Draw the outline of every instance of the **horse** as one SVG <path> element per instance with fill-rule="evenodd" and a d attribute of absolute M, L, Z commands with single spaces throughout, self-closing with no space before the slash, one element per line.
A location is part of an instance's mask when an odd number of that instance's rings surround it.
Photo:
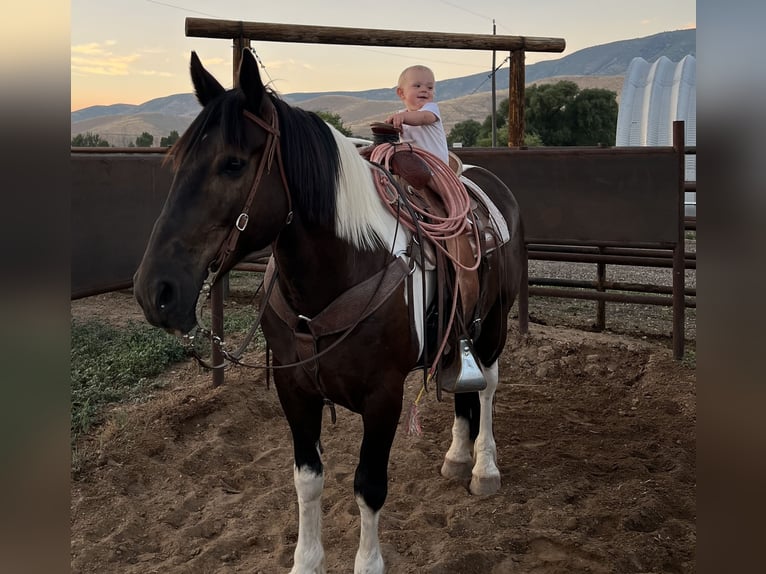
<path fill-rule="evenodd" d="M 353 487 L 360 514 L 360 537 L 354 563 L 354 573 L 384 572 L 378 532 L 379 516 L 387 496 L 389 456 L 403 406 L 405 377 L 420 368 L 428 327 L 424 310 L 433 299 L 435 273 L 408 251 L 412 237 L 376 191 L 374 169 L 347 138 L 315 114 L 292 106 L 263 84 L 253 54 L 244 49 L 235 87 L 226 90 L 203 66 L 196 53 L 191 53 L 190 72 L 195 94 L 203 109 L 169 152 L 175 170 L 170 192 L 157 220 L 134 278 L 134 295 L 150 324 L 180 336 L 198 329 L 198 307 L 210 285 L 249 254 L 270 247 L 270 282 L 292 319 L 268 300 L 258 319 L 274 360 L 269 369 L 294 442 L 294 483 L 298 500 L 298 534 L 291 573 L 324 573 L 320 499 L 324 483 L 320 436 L 325 405 L 340 405 L 362 417 L 363 431 Z M 501 487 L 492 427 L 492 406 L 498 382 L 498 358 L 507 340 L 509 311 L 520 288 L 524 246 L 518 205 L 509 189 L 494 175 L 478 167 L 465 166 L 463 177 L 480 187 L 507 223 L 508 238 L 481 261 L 482 325 L 471 342 L 487 385 L 485 390 L 455 393 L 451 442 L 440 471 L 445 478 L 464 480 L 473 495 L 491 495 Z M 348 297 L 363 284 L 361 299 Z"/>

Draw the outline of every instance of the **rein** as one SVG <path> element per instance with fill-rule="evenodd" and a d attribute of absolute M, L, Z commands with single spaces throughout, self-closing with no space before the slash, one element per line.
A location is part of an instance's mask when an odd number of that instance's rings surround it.
<path fill-rule="evenodd" d="M 208 268 L 208 274 L 199 293 L 196 309 L 197 326 L 182 337 L 188 352 L 204 367 L 210 369 L 223 368 L 228 361 L 239 366 L 271 370 L 292 368 L 314 363 L 314 371 L 319 370 L 316 361 L 344 341 L 359 324 L 377 309 L 403 280 L 414 272 L 414 268 L 407 265 L 401 257 L 393 259 L 384 269 L 364 282 L 365 292 L 370 293 L 363 305 L 349 305 L 352 300 L 351 293 L 358 285 L 350 289 L 329 305 L 325 311 L 338 309 L 338 300 L 346 303 L 340 307 L 352 308 L 359 313 L 350 318 L 346 312 L 340 324 L 327 320 L 328 313 L 322 313 L 312 319 L 295 314 L 284 299 L 278 287 L 276 302 L 270 306 L 281 320 L 293 328 L 294 335 L 298 336 L 295 321 L 305 323 L 313 334 L 314 351 L 307 357 L 288 364 L 270 365 L 268 347 L 265 365 L 248 364 L 241 360 L 245 350 L 250 343 L 260 325 L 278 278 L 278 269 L 271 263 L 257 292 L 266 285 L 265 291 L 258 314 L 250 330 L 238 349 L 232 353 L 228 351 L 223 340 L 209 329 L 202 326 L 201 310 L 211 293 L 212 287 L 221 269 L 234 251 L 241 232 L 246 228 L 249 220 L 249 213 L 264 172 L 269 173 L 276 153 L 283 186 L 287 196 L 288 212 L 285 225 L 289 225 L 293 218 L 292 203 L 280 149 L 278 145 L 279 133 L 276 112 L 272 116 L 270 125 L 249 111 L 243 110 L 246 117 L 268 132 L 265 149 L 243 208 L 234 225 Z M 198 333 L 218 347 L 224 361 L 217 365 L 213 365 L 203 359 L 193 346 Z M 319 337 L 328 334 L 339 334 L 338 339 L 321 351 L 316 351 L 316 342 Z"/>

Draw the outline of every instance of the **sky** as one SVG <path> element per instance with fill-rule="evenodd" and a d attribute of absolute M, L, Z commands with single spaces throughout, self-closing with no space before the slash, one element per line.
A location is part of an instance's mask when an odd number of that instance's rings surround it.
<path fill-rule="evenodd" d="M 70 16 L 71 34 L 71 110 L 118 103 L 139 104 L 155 98 L 193 91 L 188 71 L 190 52 L 195 50 L 205 66 L 226 88 L 232 85 L 232 42 L 223 39 L 187 38 L 184 33 L 186 17 L 237 20 L 252 22 L 478 34 L 498 34 L 565 39 L 566 51 L 559 53 L 526 53 L 526 64 L 560 58 L 584 48 L 679 29 L 696 28 L 696 0 L 539 0 L 522 2 L 509 0 L 388 0 L 379 3 L 366 0 L 332 0 L 325 2 L 302 0 L 257 1 L 251 0 L 72 0 Z M 422 49 L 265 42 L 251 42 L 262 67 L 262 77 L 279 93 L 339 91 L 353 91 L 394 86 L 401 69 L 420 62 L 432 68 L 438 80 L 486 72 L 492 67 L 491 51 Z M 501 65 L 508 53 L 497 53 L 495 63 Z"/>

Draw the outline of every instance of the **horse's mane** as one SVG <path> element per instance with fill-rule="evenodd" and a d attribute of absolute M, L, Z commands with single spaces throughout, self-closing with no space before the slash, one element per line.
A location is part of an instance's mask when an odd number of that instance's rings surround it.
<path fill-rule="evenodd" d="M 266 92 L 277 112 L 280 135 L 280 149 L 284 162 L 285 174 L 293 202 L 293 208 L 304 223 L 334 227 L 339 235 L 361 248 L 372 248 L 392 237 L 390 220 L 373 189 L 368 166 L 359 156 L 354 146 L 316 114 L 287 104 L 272 91 Z M 227 91 L 206 105 L 172 148 L 173 163 L 176 170 L 191 155 L 208 132 L 210 126 L 218 126 L 221 142 L 244 151 L 246 142 L 244 117 L 245 95 L 238 87 Z"/>

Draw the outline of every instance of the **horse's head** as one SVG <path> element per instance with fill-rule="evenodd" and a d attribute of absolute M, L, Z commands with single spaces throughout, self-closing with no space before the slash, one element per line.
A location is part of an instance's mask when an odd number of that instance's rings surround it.
<path fill-rule="evenodd" d="M 227 91 L 204 67 L 194 52 L 191 58 L 191 74 L 196 96 L 203 109 L 170 152 L 176 173 L 167 201 L 154 227 L 142 261 L 134 277 L 134 293 L 149 322 L 170 331 L 186 333 L 196 326 L 195 307 L 203 282 L 224 273 L 247 254 L 265 247 L 277 236 L 287 220 L 290 209 L 289 193 L 280 168 L 278 124 L 275 97 L 263 86 L 254 57 L 246 49 L 239 70 L 238 87 Z"/>

